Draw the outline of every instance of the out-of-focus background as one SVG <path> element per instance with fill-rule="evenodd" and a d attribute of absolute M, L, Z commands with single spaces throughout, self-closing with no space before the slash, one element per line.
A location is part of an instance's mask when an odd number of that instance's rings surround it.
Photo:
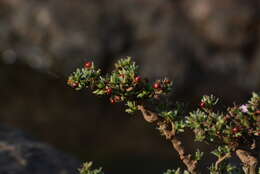
<path fill-rule="evenodd" d="M 66 86 L 66 78 L 75 68 L 83 65 L 84 61 L 93 60 L 105 71 L 111 70 L 115 61 L 120 57 L 131 56 L 140 65 L 142 75 L 152 79 L 167 76 L 174 80 L 175 87 L 172 99 L 188 102 L 197 105 L 202 94 L 214 94 L 222 99 L 222 105 L 232 105 L 234 101 L 241 103 L 245 102 L 253 91 L 260 91 L 260 0 L 135 0 L 0 0 L 0 122 L 22 130 L 42 141 L 81 160 L 88 161 L 92 160 L 98 165 L 103 166 L 107 173 L 120 174 L 144 173 L 157 174 L 179 165 L 178 158 L 175 152 L 153 127 L 145 123 L 139 115 L 127 116 L 120 105 L 110 105 L 108 101 L 91 95 L 88 91 L 76 92 Z M 190 140 L 186 139 L 189 144 Z"/>

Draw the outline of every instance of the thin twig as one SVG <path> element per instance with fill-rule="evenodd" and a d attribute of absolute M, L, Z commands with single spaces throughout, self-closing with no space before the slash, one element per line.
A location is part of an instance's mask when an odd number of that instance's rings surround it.
<path fill-rule="evenodd" d="M 144 106 L 140 105 L 139 104 L 138 108 L 142 113 L 145 120 L 148 122 L 156 125 L 159 126 L 159 129 L 163 134 L 166 138 L 167 140 L 171 141 L 172 144 L 174 148 L 178 153 L 182 161 L 186 166 L 188 170 L 191 174 L 198 174 L 198 166 L 197 161 L 192 159 L 191 154 L 187 154 L 187 153 L 183 145 L 182 146 L 182 141 L 177 138 L 174 129 L 174 124 L 171 122 L 167 121 L 163 118 L 161 117 L 157 114 L 145 108 Z"/>
<path fill-rule="evenodd" d="M 228 158 L 232 157 L 231 156 L 231 155 L 232 154 L 228 153 L 218 159 L 215 164 L 216 169 L 218 169 L 221 163 Z"/>

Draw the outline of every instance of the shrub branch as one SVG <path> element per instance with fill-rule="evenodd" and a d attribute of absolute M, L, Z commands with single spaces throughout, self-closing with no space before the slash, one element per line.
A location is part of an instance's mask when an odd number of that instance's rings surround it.
<path fill-rule="evenodd" d="M 191 154 L 188 154 L 185 149 L 183 145 L 181 140 L 178 139 L 175 132 L 173 128 L 174 126 L 173 122 L 170 122 L 170 123 L 155 113 L 145 108 L 144 106 L 140 105 L 139 104 L 138 109 L 141 111 L 144 118 L 147 122 L 152 123 L 158 126 L 160 130 L 166 138 L 168 140 L 171 142 L 174 148 L 178 153 L 180 158 L 182 161 L 186 166 L 188 170 L 191 174 L 195 174 L 199 173 L 197 171 L 198 165 L 197 161 L 192 159 Z"/>
<path fill-rule="evenodd" d="M 203 154 L 198 150 L 193 156 L 187 152 L 183 145 L 183 142 L 179 139 L 180 133 L 188 129 L 192 130 L 195 135 L 195 141 L 197 141 L 214 144 L 217 148 L 211 153 L 219 159 L 209 168 L 211 174 L 231 174 L 235 173 L 256 174 L 258 162 L 258 159 L 251 154 L 250 151 L 245 149 L 257 150 L 257 139 L 260 135 L 260 95 L 254 92 L 251 98 L 248 102 L 241 105 L 236 105 L 227 108 L 222 112 L 217 110 L 217 106 L 219 99 L 212 95 L 208 96 L 203 96 L 198 109 L 189 113 L 184 108 L 182 104 L 178 102 L 174 105 L 169 101 L 169 93 L 172 92 L 172 81 L 166 78 L 157 80 L 151 84 L 148 78 L 143 78 L 139 73 L 139 67 L 129 58 L 121 59 L 115 64 L 115 69 L 110 73 L 103 75 L 101 70 L 96 68 L 93 62 L 86 62 L 83 68 L 77 70 L 70 75 L 67 82 L 69 86 L 77 90 L 81 90 L 87 88 L 91 90 L 93 94 L 107 96 L 110 102 L 113 104 L 121 102 L 126 105 L 126 112 L 132 114 L 140 110 L 144 119 L 157 127 L 163 136 L 172 143 L 173 148 L 178 152 L 180 159 L 188 168 L 182 174 L 199 174 L 198 161 L 202 159 Z M 227 158 L 231 157 L 232 151 L 236 154 L 243 164 L 243 173 L 241 168 L 228 163 Z M 167 174 L 180 174 L 180 169 L 175 170 L 169 170 Z"/>
<path fill-rule="evenodd" d="M 236 152 L 236 154 L 244 165 L 244 169 L 246 174 L 257 174 L 256 171 L 257 166 L 258 162 L 257 158 L 256 158 L 252 155 L 251 154 L 251 153 L 245 150 L 241 149 L 237 149 Z"/>

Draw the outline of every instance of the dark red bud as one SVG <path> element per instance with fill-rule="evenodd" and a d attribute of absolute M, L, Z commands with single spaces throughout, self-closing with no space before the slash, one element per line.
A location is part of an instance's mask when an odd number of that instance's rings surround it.
<path fill-rule="evenodd" d="M 159 83 L 155 83 L 153 86 L 154 89 L 160 89 L 161 88 L 161 84 Z"/>
<path fill-rule="evenodd" d="M 233 133 L 237 133 L 241 130 L 237 127 L 236 127 L 232 129 Z"/>
<path fill-rule="evenodd" d="M 91 68 L 92 66 L 92 62 L 86 62 L 84 66 L 86 68 Z"/>
<path fill-rule="evenodd" d="M 116 102 L 113 98 L 110 98 L 110 102 L 113 104 L 117 103 Z"/>
<path fill-rule="evenodd" d="M 201 108 L 205 108 L 206 104 L 205 102 L 201 102 L 200 105 Z"/>
<path fill-rule="evenodd" d="M 107 88 L 106 90 L 107 94 L 112 94 L 113 90 L 112 88 Z"/>
<path fill-rule="evenodd" d="M 142 78 L 140 76 L 136 76 L 138 77 L 135 77 L 134 81 L 137 83 L 141 82 Z"/>
<path fill-rule="evenodd" d="M 70 85 L 74 88 L 77 88 L 79 84 L 75 82 L 74 82 Z"/>
<path fill-rule="evenodd" d="M 115 96 L 114 98 L 115 102 L 117 102 L 121 101 L 121 97 L 119 96 Z"/>

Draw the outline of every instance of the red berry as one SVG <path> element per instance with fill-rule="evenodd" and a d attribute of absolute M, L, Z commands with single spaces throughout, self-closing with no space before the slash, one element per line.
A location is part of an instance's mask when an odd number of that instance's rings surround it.
<path fill-rule="evenodd" d="M 73 82 L 71 85 L 73 88 L 77 88 L 78 87 L 78 83 Z"/>
<path fill-rule="evenodd" d="M 142 78 L 140 76 L 136 76 L 138 77 L 135 77 L 134 81 L 137 83 L 141 82 Z"/>
<path fill-rule="evenodd" d="M 160 83 L 155 83 L 153 86 L 154 89 L 160 89 L 161 87 Z"/>
<path fill-rule="evenodd" d="M 203 108 L 207 105 L 206 104 L 205 102 L 201 102 L 200 105 L 201 108 Z"/>
<path fill-rule="evenodd" d="M 91 68 L 92 66 L 92 62 L 86 62 L 84 66 L 86 67 L 84 68 Z"/>
<path fill-rule="evenodd" d="M 115 96 L 114 98 L 115 102 L 117 102 L 121 101 L 121 97 L 119 96 Z"/>
<path fill-rule="evenodd" d="M 110 101 L 113 105 L 114 104 L 116 103 L 115 99 L 111 98 L 110 97 Z"/>
<path fill-rule="evenodd" d="M 254 113 L 256 113 L 256 115 L 260 115 L 260 110 L 258 110 Z"/>
<path fill-rule="evenodd" d="M 236 127 L 232 129 L 233 133 L 238 133 L 239 132 L 239 128 L 237 127 Z"/>
<path fill-rule="evenodd" d="M 113 91 L 112 88 L 107 88 L 106 90 L 107 94 L 112 94 Z"/>

